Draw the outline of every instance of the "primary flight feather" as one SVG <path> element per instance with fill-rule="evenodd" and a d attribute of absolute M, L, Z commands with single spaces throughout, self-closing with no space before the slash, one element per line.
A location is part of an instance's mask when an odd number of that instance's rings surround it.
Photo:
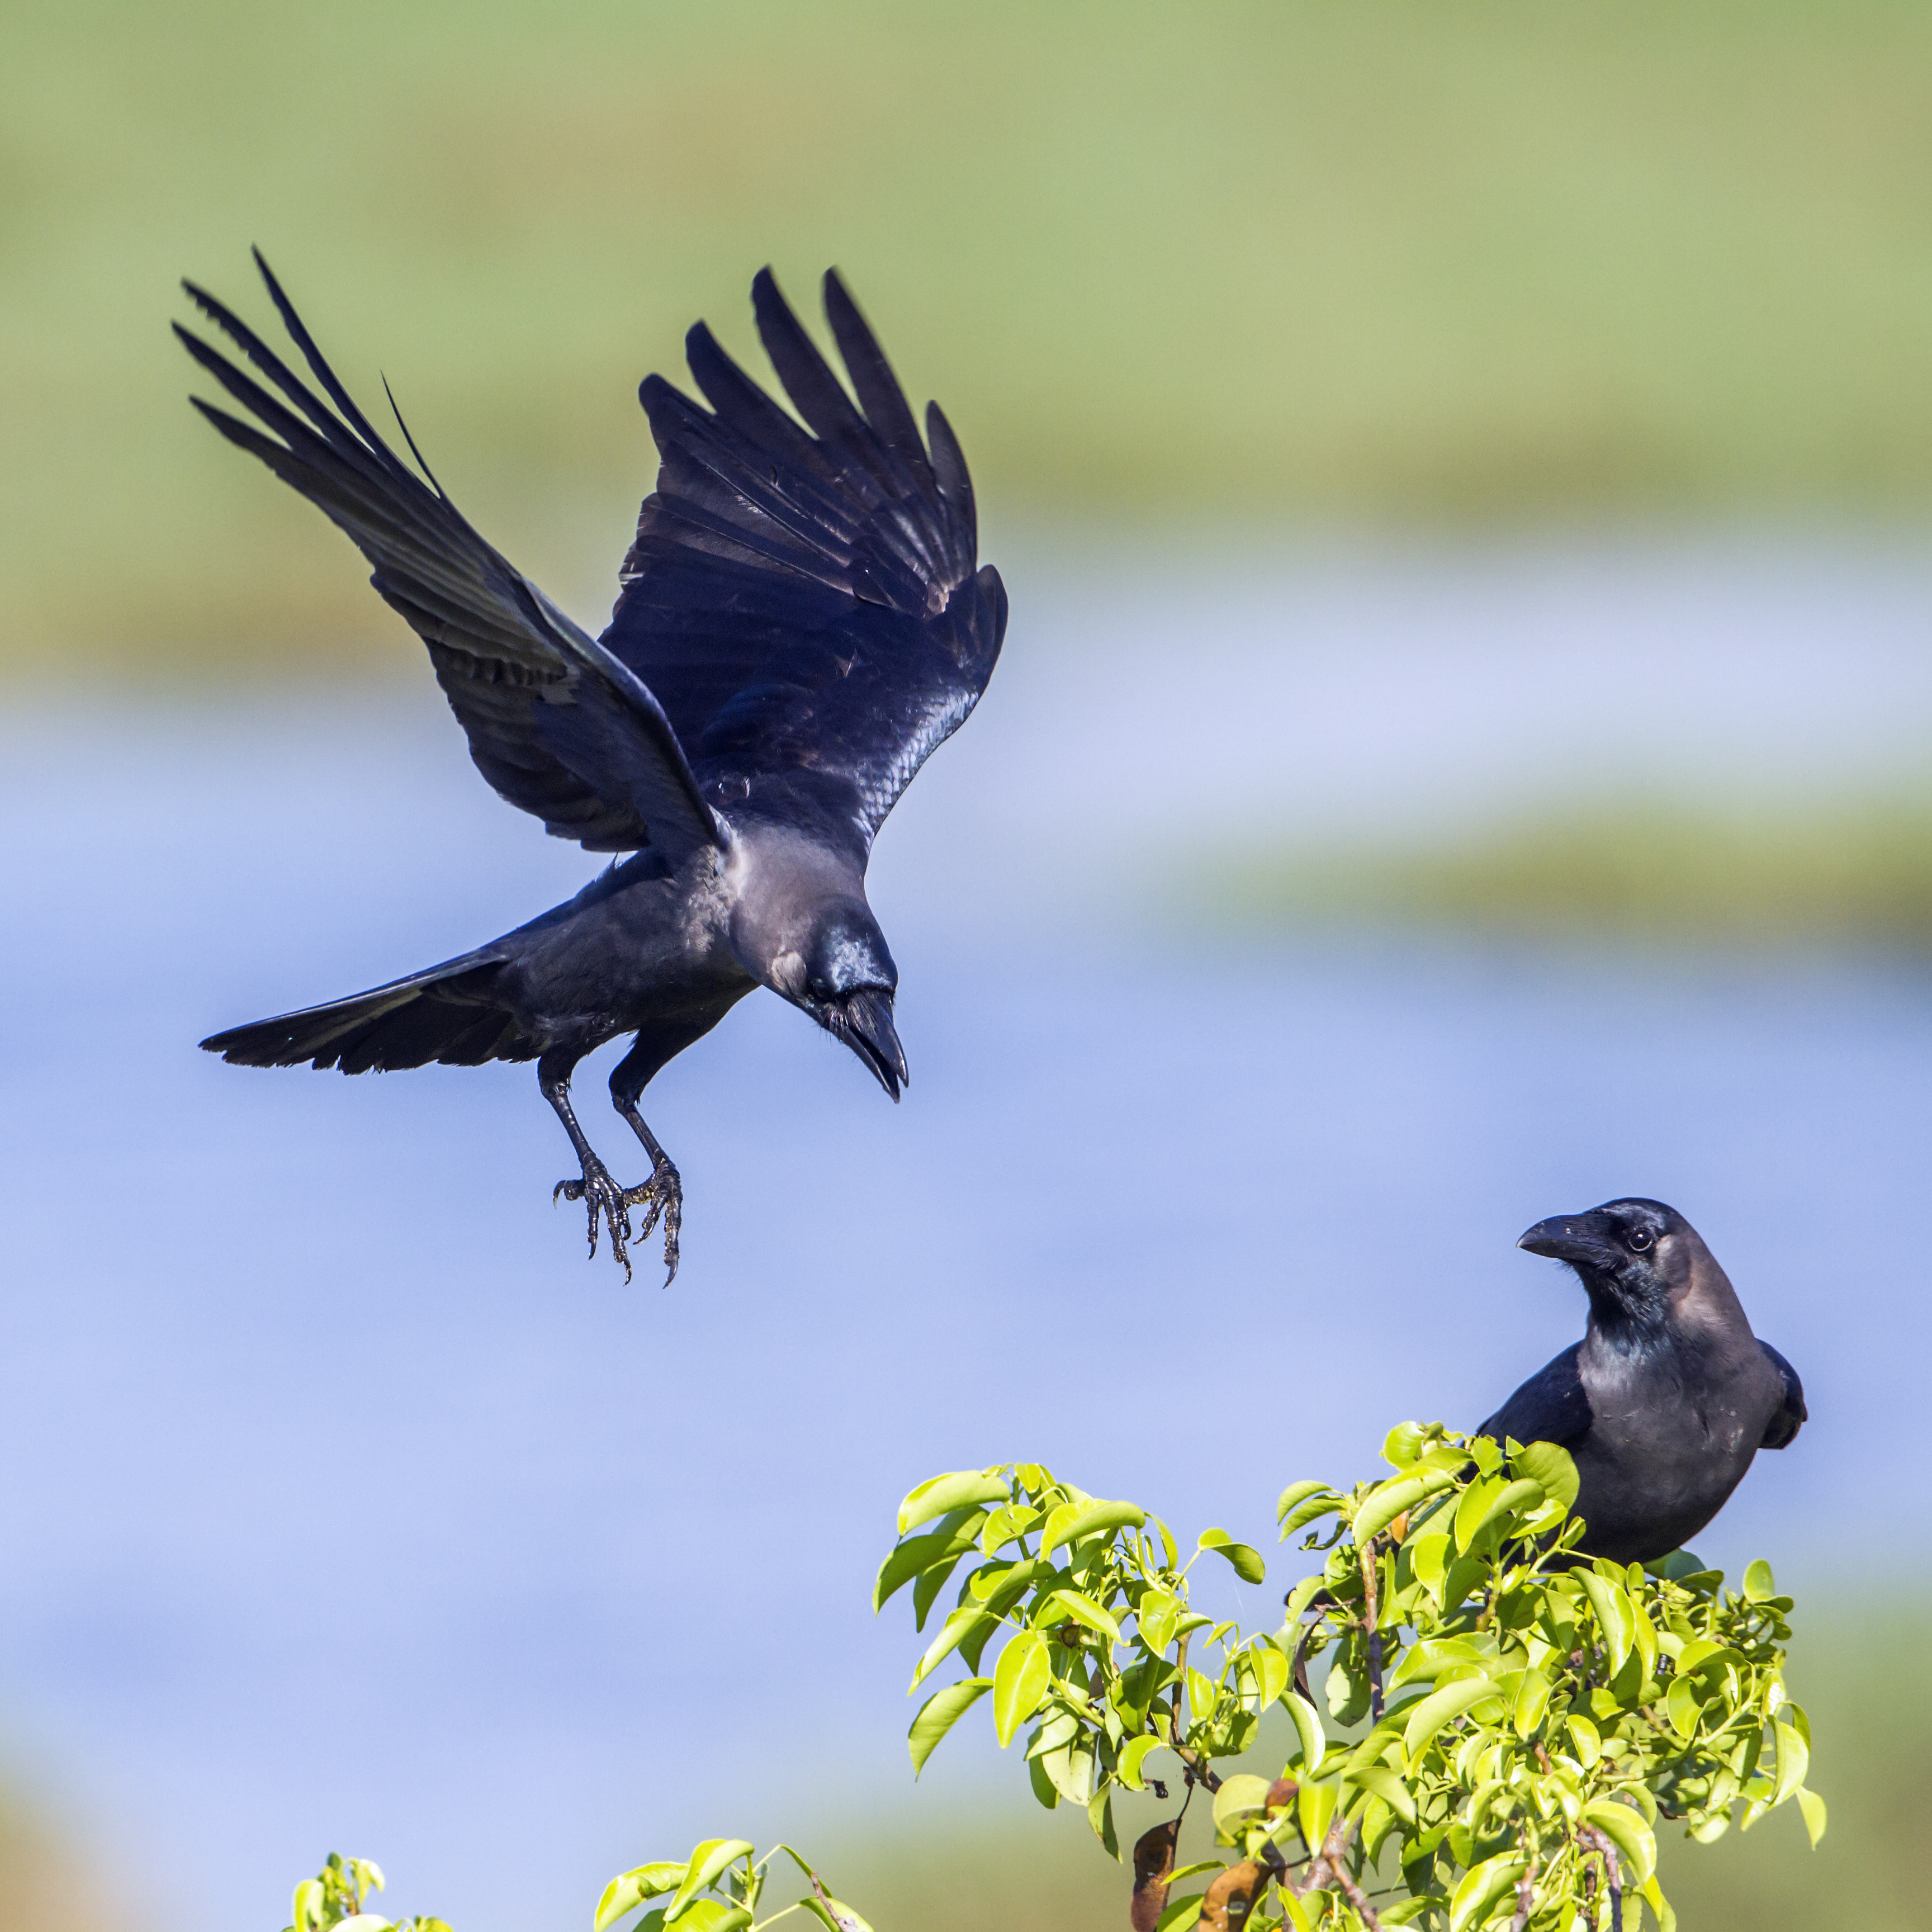
<path fill-rule="evenodd" d="M 937 404 L 928 405 L 924 436 L 876 340 L 835 272 L 824 280 L 826 314 L 852 388 L 848 392 L 764 271 L 752 291 L 760 338 L 797 416 L 790 415 L 728 357 L 701 322 L 686 338 L 688 362 L 708 409 L 653 374 L 639 392 L 662 460 L 656 490 L 644 501 L 610 624 L 593 640 L 472 529 L 417 454 L 420 476 L 385 442 L 340 383 L 258 253 L 268 293 L 320 396 L 230 309 L 192 283 L 188 294 L 255 373 L 176 324 L 188 353 L 254 421 L 194 398 L 213 424 L 323 510 L 368 558 L 374 586 L 421 637 L 478 769 L 501 796 L 592 851 L 627 854 L 568 902 L 478 949 L 365 993 L 219 1034 L 202 1043 L 232 1063 L 373 1070 L 532 1058 L 582 1168 L 554 1191 L 586 1203 L 593 1255 L 602 1218 L 619 1262 L 662 1222 L 668 1281 L 678 1266 L 681 1178 L 637 1108 L 648 1081 L 758 986 L 775 991 L 848 1045 L 895 1100 L 908 1072 L 892 1017 L 898 974 L 863 886 L 873 837 L 920 764 L 968 716 L 990 679 L 1006 626 L 1006 597 L 997 572 L 978 566 L 973 490 L 961 449 Z M 572 1108 L 570 1076 L 585 1054 L 624 1034 L 634 1042 L 610 1076 L 611 1098 L 652 1163 L 643 1184 L 620 1186 L 592 1148 Z"/>

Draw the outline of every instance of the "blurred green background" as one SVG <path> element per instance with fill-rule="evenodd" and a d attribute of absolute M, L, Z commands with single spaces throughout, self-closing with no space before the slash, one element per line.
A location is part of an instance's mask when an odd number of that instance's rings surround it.
<path fill-rule="evenodd" d="M 767 260 L 802 304 L 825 264 L 844 268 L 914 391 L 940 394 L 972 458 L 991 550 L 1097 530 L 1174 548 L 1273 536 L 1289 525 L 1456 532 L 1601 523 L 1882 524 L 1916 542 L 1932 497 L 1932 9 L 1904 0 L 1635 0 L 1635 3 L 1054 4 L 143 4 L 9 0 L 0 20 L 0 642 L 16 701 L 95 684 L 238 686 L 415 668 L 340 542 L 192 417 L 188 367 L 166 331 L 185 273 L 261 316 L 246 247 L 263 247 L 353 388 L 368 395 L 386 371 L 444 483 L 485 532 L 583 616 L 603 607 L 654 460 L 634 388 L 646 370 L 680 371 L 682 332 L 701 314 L 757 367 L 746 290 Z M 1932 923 L 1927 808 L 1911 798 L 1850 802 L 1821 825 L 1605 803 L 1556 824 L 1504 827 L 1448 854 L 1364 852 L 1256 895 L 1268 918 L 1315 907 L 1510 926 L 1543 918 L 1580 871 L 1629 880 L 1568 912 L 1582 932 L 1641 910 L 1752 941 L 1791 932 L 1922 946 Z M 1861 1886 L 1861 1925 L 1926 1924 L 1928 1681 L 1900 1626 L 1858 1621 L 1803 1655 L 1833 1834 L 1814 1858 L 1790 1820 L 1677 1863 L 1687 1929 L 1849 1923 L 1836 1884 Z M 1012 1815 L 931 1834 L 915 1864 L 855 1829 L 838 1880 L 882 1927 L 1118 1925 L 1122 1894 L 1076 1820 L 1036 1818 L 1016 1777 Z M 73 1851 L 20 1806 L 0 1813 L 0 1898 L 20 1932 L 92 1924 Z"/>
<path fill-rule="evenodd" d="M 1775 513 L 1920 518 L 1932 495 L 1932 12 L 1907 0 L 1603 4 L 1133 5 L 650 4 L 121 4 L 10 0 L 0 91 L 0 642 L 17 679 L 273 670 L 297 641 L 350 658 L 392 652 L 368 593 L 305 509 L 236 459 L 182 406 L 190 370 L 163 327 L 184 273 L 262 313 L 244 248 L 260 243 L 356 388 L 387 371 L 437 470 L 475 519 L 557 594 L 603 599 L 653 463 L 634 388 L 646 370 L 680 368 L 682 332 L 700 314 L 748 352 L 748 280 L 769 260 L 799 298 L 836 261 L 875 314 L 910 387 L 943 394 L 974 460 L 992 534 L 1124 519 L 1172 541 L 1197 528 L 1274 530 L 1285 517 L 1400 524 Z"/>

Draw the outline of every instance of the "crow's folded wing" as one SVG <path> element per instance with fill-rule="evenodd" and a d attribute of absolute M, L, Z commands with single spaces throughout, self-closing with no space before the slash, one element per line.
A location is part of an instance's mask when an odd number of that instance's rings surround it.
<path fill-rule="evenodd" d="M 278 396 L 179 324 L 176 331 L 196 362 L 272 435 L 196 398 L 196 405 L 229 440 L 257 457 L 338 524 L 374 566 L 371 583 L 422 637 L 479 770 L 502 797 L 542 818 L 548 831 L 602 852 L 653 848 L 673 862 L 720 835 L 669 722 L 644 681 L 568 620 L 468 525 L 433 479 L 421 481 L 383 442 L 333 374 L 259 253 L 256 259 L 286 328 L 340 415 L 306 386 L 234 314 L 192 283 L 185 285 L 194 303 L 238 348 Z"/>
<path fill-rule="evenodd" d="M 1501 1443 L 1511 1438 L 1524 1444 L 1539 1441 L 1568 1448 L 1580 1440 L 1591 1426 L 1592 1414 L 1578 1365 L 1579 1343 L 1564 1351 L 1522 1384 L 1475 1432 Z"/>
<path fill-rule="evenodd" d="M 811 773 L 855 823 L 866 846 L 921 763 L 968 716 L 992 675 L 1006 624 L 1006 596 L 995 571 L 976 568 L 976 511 L 964 456 L 937 404 L 928 406 L 925 440 L 877 342 L 835 272 L 825 277 L 826 312 L 858 401 L 854 401 L 788 307 L 767 269 L 754 282 L 754 310 L 765 350 L 803 424 L 784 410 L 728 357 L 701 322 L 686 338 L 689 365 L 709 410 L 654 375 L 640 389 L 662 460 L 656 492 L 645 501 L 605 644 L 656 692 L 710 795 L 728 803 L 761 776 Z"/>
<path fill-rule="evenodd" d="M 1766 1357 L 1778 1371 L 1783 1383 L 1784 1401 L 1767 1424 L 1760 1447 L 1779 1450 L 1790 1445 L 1808 1417 L 1800 1379 L 1796 1370 L 1779 1352 L 1760 1340 L 1760 1345 Z"/>

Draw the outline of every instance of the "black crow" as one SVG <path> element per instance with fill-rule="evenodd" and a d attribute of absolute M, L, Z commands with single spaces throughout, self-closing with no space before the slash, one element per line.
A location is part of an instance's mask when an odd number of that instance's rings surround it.
<path fill-rule="evenodd" d="M 332 371 L 258 251 L 255 258 L 280 317 L 332 409 L 228 308 L 191 283 L 187 292 L 263 380 L 176 324 L 193 358 L 270 434 L 196 398 L 203 416 L 329 515 L 374 566 L 372 584 L 422 638 L 477 766 L 502 796 L 591 851 L 626 854 L 567 903 L 476 950 L 355 997 L 219 1034 L 202 1043 L 232 1063 L 369 1070 L 530 1058 L 582 1166 L 554 1192 L 586 1202 L 592 1256 L 602 1214 L 619 1262 L 662 1220 L 668 1282 L 678 1265 L 680 1177 L 637 1109 L 647 1082 L 757 986 L 770 987 L 849 1046 L 895 1101 L 908 1072 L 892 1021 L 897 970 L 864 890 L 872 840 L 921 763 L 969 716 L 994 668 L 1008 609 L 998 572 L 976 567 L 974 498 L 960 446 L 937 405 L 928 405 L 924 438 L 878 343 L 836 273 L 824 278 L 825 310 L 852 386 L 849 394 L 764 271 L 752 289 L 758 329 L 797 418 L 756 385 L 699 323 L 685 346 L 706 410 L 654 374 L 639 392 L 661 458 L 656 491 L 644 502 L 610 626 L 593 640 L 479 536 L 458 512 L 397 417 L 421 478 L 384 442 Z M 610 1078 L 613 1102 L 652 1160 L 650 1178 L 628 1189 L 613 1179 L 574 1117 L 568 1082 L 583 1055 L 621 1034 L 635 1038 Z"/>
<path fill-rule="evenodd" d="M 1520 1387 L 1478 1432 L 1497 1441 L 1547 1442 L 1563 1446 L 1575 1460 L 1581 1486 L 1574 1511 L 1586 1523 L 1581 1550 L 1619 1562 L 1654 1561 L 1680 1547 L 1712 1520 L 1742 1480 L 1759 1448 L 1785 1448 L 1808 1418 L 1799 1377 L 1778 1352 L 1755 1338 L 1731 1283 L 1696 1231 L 1672 1208 L 1650 1199 L 1628 1198 L 1538 1223 L 1519 1238 L 1520 1247 L 1566 1262 L 1582 1282 L 1591 1303 L 1586 1335 Z"/>

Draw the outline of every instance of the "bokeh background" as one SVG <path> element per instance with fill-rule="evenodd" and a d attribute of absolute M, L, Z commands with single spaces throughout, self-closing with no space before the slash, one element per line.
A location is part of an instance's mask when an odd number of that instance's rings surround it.
<path fill-rule="evenodd" d="M 1672 4 L 354 4 L 8 3 L 0 13 L 0 1918 L 20 1930 L 214 1925 L 274 1932 L 288 1888 L 332 1847 L 387 1865 L 392 1910 L 434 1910 L 464 1932 L 586 1924 L 604 1880 L 704 1835 L 785 1834 L 820 1853 L 880 1930 L 1117 1924 L 1125 1889 L 1078 1820 L 1037 1811 L 1018 1767 L 963 1731 L 914 1788 L 903 1754 L 909 1628 L 866 1610 L 899 1494 L 932 1472 L 1015 1456 L 1267 1544 L 1271 1500 L 1287 1480 L 1363 1472 L 1389 1422 L 1422 1414 L 1468 1424 L 1577 1330 L 1580 1298 L 1514 1234 L 1546 1214 L 1629 1191 L 1676 1201 L 1704 1229 L 1761 1329 L 1801 1366 L 1814 1420 L 1788 1454 L 1766 1459 L 1704 1540 L 1733 1568 L 1762 1554 L 1802 1594 L 1793 1678 L 1816 1729 L 1826 1847 L 1813 1855 L 1796 1820 L 1673 1859 L 1666 1875 L 1688 1928 L 1925 1925 L 1931 1526 L 1912 1475 L 1928 1334 L 1922 1229 L 1932 1101 L 1932 14 L 1890 0 Z M 1006 662 L 969 731 L 935 759 L 879 843 L 874 884 L 902 973 L 914 1084 L 902 1108 L 774 1002 L 752 1000 L 652 1088 L 650 1109 L 688 1189 L 686 1262 L 674 1290 L 586 1264 L 573 1213 L 545 1211 L 568 1162 L 527 1070 L 433 1070 L 390 1082 L 226 1070 L 193 1049 L 214 1027 L 349 992 L 481 940 L 565 896 L 595 863 L 496 802 L 352 552 L 309 508 L 218 442 L 183 400 L 190 372 L 165 328 L 192 274 L 260 318 L 246 248 L 259 242 L 365 398 L 386 372 L 437 472 L 478 524 L 586 622 L 605 610 L 652 468 L 636 382 L 700 314 L 756 368 L 746 290 L 771 262 L 801 301 L 829 262 L 847 273 L 910 388 L 944 400 L 1014 601 Z M 1269 1588 L 1225 1588 L 1228 1613 L 1269 1621 Z"/>

